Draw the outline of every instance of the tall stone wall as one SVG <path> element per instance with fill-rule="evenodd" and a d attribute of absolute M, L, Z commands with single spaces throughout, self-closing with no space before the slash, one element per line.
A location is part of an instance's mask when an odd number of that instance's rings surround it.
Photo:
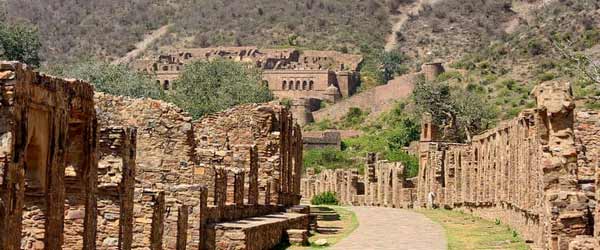
<path fill-rule="evenodd" d="M 96 180 L 96 119 L 93 101 L 93 87 L 81 81 L 61 79 L 37 73 L 23 64 L 15 62 L 0 62 L 0 149 L 0 176 L 0 249 L 10 250 L 17 249 L 94 249 L 96 232 L 96 197 L 97 193 Z"/>

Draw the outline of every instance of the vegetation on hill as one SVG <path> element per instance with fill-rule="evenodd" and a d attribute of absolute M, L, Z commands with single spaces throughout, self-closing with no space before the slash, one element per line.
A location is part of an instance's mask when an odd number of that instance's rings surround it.
<path fill-rule="evenodd" d="M 323 168 L 331 169 L 342 168 L 357 168 L 362 171 L 364 167 L 364 158 L 368 152 L 378 152 L 381 159 L 393 162 L 402 162 L 405 167 L 405 175 L 409 177 L 413 177 L 417 175 L 418 169 L 418 162 L 417 158 L 408 154 L 404 148 L 408 146 L 410 142 L 418 139 L 420 126 L 413 113 L 407 112 L 407 105 L 403 102 L 399 102 L 394 109 L 380 116 L 377 120 L 371 121 L 365 121 L 367 113 L 357 108 L 353 108 L 340 122 L 334 123 L 326 121 L 319 124 L 310 125 L 304 129 L 357 129 L 362 131 L 363 135 L 353 138 L 349 138 L 342 141 L 342 150 L 330 149 L 317 149 L 307 150 L 304 155 L 304 165 L 308 168 L 315 168 L 318 172 Z"/>
<path fill-rule="evenodd" d="M 4 60 L 9 60 L 20 61 L 33 66 L 39 66 L 40 62 L 39 52 L 41 45 L 38 33 L 36 29 L 26 25 L 21 24 L 15 25 L 7 25 L 3 23 L 0 23 L 0 58 Z"/>
<path fill-rule="evenodd" d="M 170 90 L 167 99 L 190 113 L 195 119 L 207 114 L 224 110 L 233 106 L 246 103 L 260 103 L 269 101 L 273 99 L 272 94 L 266 85 L 262 84 L 262 77 L 260 71 L 247 65 L 229 60 L 215 60 L 210 62 L 202 61 L 197 61 L 187 65 L 181 75 L 173 84 L 172 92 Z"/>
<path fill-rule="evenodd" d="M 141 40 L 144 34 L 169 22 L 169 18 L 174 18 L 175 13 L 183 6 L 171 1 L 147 0 L 126 1 L 118 0 L 89 1 L 67 0 L 62 1 L 42 0 L 5 0 L 0 2 L 0 21 L 8 26 L 23 23 L 31 24 L 39 30 L 42 44 L 41 57 L 52 64 L 70 62 L 76 62 L 79 58 L 92 56 L 110 60 L 123 55 L 128 51 L 132 49 L 135 43 Z"/>
<path fill-rule="evenodd" d="M 55 65 L 48 70 L 53 74 L 64 77 L 82 79 L 94 84 L 95 90 L 115 95 L 119 95 L 140 98 L 146 97 L 156 99 L 164 99 L 165 95 L 159 85 L 148 75 L 134 71 L 122 65 L 112 65 L 107 63 L 91 60 L 86 60 L 67 65 Z"/>
<path fill-rule="evenodd" d="M 133 49 L 134 44 L 143 39 L 144 35 L 166 24 L 172 24 L 171 32 L 158 42 L 157 46 L 199 47 L 253 45 L 264 47 L 278 47 L 291 46 L 314 49 L 332 49 L 344 52 L 359 52 L 361 46 L 376 48 L 383 48 L 384 38 L 390 27 L 388 20 L 390 8 L 386 0 L 303 0 L 299 1 L 285 0 L 276 1 L 256 0 L 173 0 L 169 1 L 151 0 L 122 1 L 116 0 L 92 1 L 6 0 L 0 2 L 0 21 L 9 25 L 17 23 L 27 23 L 37 27 L 43 40 L 42 57 L 52 63 L 68 61 L 74 61 L 78 58 L 90 56 L 112 60 Z"/>
<path fill-rule="evenodd" d="M 262 77 L 259 71 L 244 64 L 227 60 L 217 60 L 209 62 L 195 62 L 186 66 L 180 78 L 175 81 L 170 91 L 165 92 L 149 75 L 132 70 L 122 65 L 113 65 L 92 60 L 86 60 L 72 64 L 52 67 L 48 69 L 52 74 L 64 77 L 83 79 L 93 84 L 96 90 L 115 95 L 120 95 L 141 98 L 147 98 L 159 99 L 174 103 L 191 114 L 195 119 L 207 114 L 217 112 L 243 103 L 258 103 L 270 101 L 273 97 L 267 86 L 262 85 L 261 81 Z"/>
<path fill-rule="evenodd" d="M 497 119 L 512 118 L 525 108 L 533 107 L 533 103 L 529 95 L 533 86 L 543 81 L 557 80 L 571 82 L 580 107 L 600 109 L 600 103 L 596 97 L 600 95 L 600 85 L 591 79 L 580 69 L 588 67 L 591 62 L 600 58 L 600 19 L 596 18 L 600 9 L 600 2 L 593 0 L 577 0 L 551 1 L 544 4 L 540 1 L 507 1 L 446 0 L 426 6 L 420 14 L 412 18 L 398 37 L 400 47 L 415 63 L 445 58 L 451 68 L 446 77 L 450 77 L 449 85 L 467 88 L 476 88 L 498 108 Z M 592 60 L 579 60 L 582 58 L 592 58 Z"/>

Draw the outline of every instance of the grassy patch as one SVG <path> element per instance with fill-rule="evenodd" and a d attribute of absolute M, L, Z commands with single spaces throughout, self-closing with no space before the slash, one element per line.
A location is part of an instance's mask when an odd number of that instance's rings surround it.
<path fill-rule="evenodd" d="M 433 210 L 427 210 L 423 209 L 418 211 L 434 221 L 440 224 L 445 228 L 448 241 L 448 250 L 488 249 L 525 250 L 529 248 L 519 236 L 517 232 L 504 225 L 499 221 L 494 222 L 483 219 L 467 214 L 461 212 L 441 209 Z"/>
<path fill-rule="evenodd" d="M 358 221 L 356 215 L 351 211 L 340 206 L 313 206 L 311 209 L 311 213 L 317 214 L 319 229 L 309 238 L 310 246 L 292 246 L 287 249 L 294 250 L 323 249 L 330 247 L 349 235 L 351 233 L 358 227 Z M 326 239 L 328 243 L 326 246 L 318 246 L 314 245 L 314 242 L 320 239 Z"/>

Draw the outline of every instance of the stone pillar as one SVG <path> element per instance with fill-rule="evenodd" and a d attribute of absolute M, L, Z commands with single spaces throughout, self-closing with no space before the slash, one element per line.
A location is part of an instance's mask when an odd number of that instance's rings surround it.
<path fill-rule="evenodd" d="M 234 204 L 239 206 L 243 206 L 244 204 L 244 179 L 245 175 L 243 171 L 239 171 L 239 172 L 234 173 Z"/>
<path fill-rule="evenodd" d="M 533 92 L 536 98 L 539 123 L 541 125 L 538 131 L 538 135 L 542 145 L 542 163 L 544 199 L 545 210 L 543 216 L 547 241 L 544 247 L 551 250 L 566 250 L 573 239 L 578 235 L 586 235 L 587 221 L 586 217 L 587 199 L 577 184 L 577 152 L 575 145 L 573 126 L 574 120 L 574 109 L 575 105 L 570 84 L 554 82 L 546 82 L 536 87 Z"/>
<path fill-rule="evenodd" d="M 270 205 L 271 203 L 271 182 L 270 180 L 266 183 L 265 194 L 265 205 Z"/>
<path fill-rule="evenodd" d="M 153 209 L 151 229 L 150 242 L 150 250 L 162 250 L 162 244 L 164 228 L 165 204 L 165 196 L 164 192 L 159 192 L 154 198 L 153 203 L 154 201 Z"/>
<path fill-rule="evenodd" d="M 207 230 L 206 226 L 207 222 L 207 204 L 208 190 L 205 186 L 200 188 L 200 192 L 199 203 L 200 201 L 199 208 L 200 212 L 199 213 L 199 250 L 206 250 L 207 248 Z"/>
<path fill-rule="evenodd" d="M 217 167 L 216 169 L 215 167 L 215 178 L 214 199 L 214 204 L 215 206 L 223 208 L 225 206 L 227 197 L 227 171 L 226 169 L 221 167 Z"/>
<path fill-rule="evenodd" d="M 176 249 L 179 250 L 186 250 L 187 242 L 188 217 L 189 215 L 189 208 L 187 205 L 183 205 L 179 207 L 178 212 L 177 230 L 177 234 Z"/>
<path fill-rule="evenodd" d="M 258 152 L 255 144 L 250 149 L 250 165 L 249 178 L 248 199 L 248 203 L 252 205 L 258 205 L 259 195 L 258 171 Z"/>

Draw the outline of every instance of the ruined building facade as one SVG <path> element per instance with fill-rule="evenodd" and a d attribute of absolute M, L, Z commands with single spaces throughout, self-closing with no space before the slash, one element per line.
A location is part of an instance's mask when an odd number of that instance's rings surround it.
<path fill-rule="evenodd" d="M 591 204 L 597 200 L 598 180 L 595 174 L 598 167 L 596 157 L 599 147 L 594 139 L 600 130 L 597 113 L 589 111 L 576 111 L 569 84 L 552 82 L 540 84 L 533 92 L 538 107 L 523 111 L 517 118 L 502 123 L 497 127 L 475 137 L 466 144 L 440 141 L 434 124 L 423 118 L 421 137 L 417 152 L 419 159 L 419 175 L 414 179 L 402 178 L 401 166 L 389 168 L 390 163 L 375 163 L 374 156 L 368 157 L 364 178 L 349 171 L 327 172 L 316 175 L 308 175 L 303 181 L 303 193 L 309 197 L 324 190 L 335 191 L 344 203 L 359 205 L 374 205 L 398 207 L 442 207 L 466 211 L 491 220 L 497 219 L 520 232 L 524 239 L 536 248 L 556 250 L 569 249 L 598 249 L 598 225 L 592 221 L 600 216 Z"/>
<path fill-rule="evenodd" d="M 360 81 L 359 70 L 359 64 L 363 61 L 362 56 L 331 51 L 325 51 L 286 49 L 264 49 L 251 46 L 247 47 L 222 47 L 176 50 L 148 59 L 135 60 L 133 67 L 138 70 L 153 75 L 160 86 L 167 91 L 173 88 L 174 81 L 178 78 L 187 64 L 196 61 L 209 61 L 219 59 L 231 60 L 245 63 L 262 71 L 262 83 L 270 89 L 277 98 L 290 100 L 293 112 L 299 124 L 303 125 L 314 120 L 311 113 L 321 108 L 321 102 L 325 101 L 333 103 L 353 95 L 356 91 Z"/>
<path fill-rule="evenodd" d="M 307 230 L 309 216 L 298 213 L 286 213 L 285 209 L 298 204 L 300 197 L 301 133 L 288 110 L 278 105 L 270 104 L 245 105 L 196 121 L 176 106 L 161 101 L 120 97 L 94 92 L 92 86 L 82 81 L 60 79 L 35 72 L 25 65 L 14 62 L 0 62 L 1 109 L 2 137 L 1 144 L 3 161 L 0 165 L 0 232 L 0 249 L 244 249 L 260 249 L 273 247 L 283 239 L 288 229 Z M 257 235 L 265 236 L 258 241 Z"/>

